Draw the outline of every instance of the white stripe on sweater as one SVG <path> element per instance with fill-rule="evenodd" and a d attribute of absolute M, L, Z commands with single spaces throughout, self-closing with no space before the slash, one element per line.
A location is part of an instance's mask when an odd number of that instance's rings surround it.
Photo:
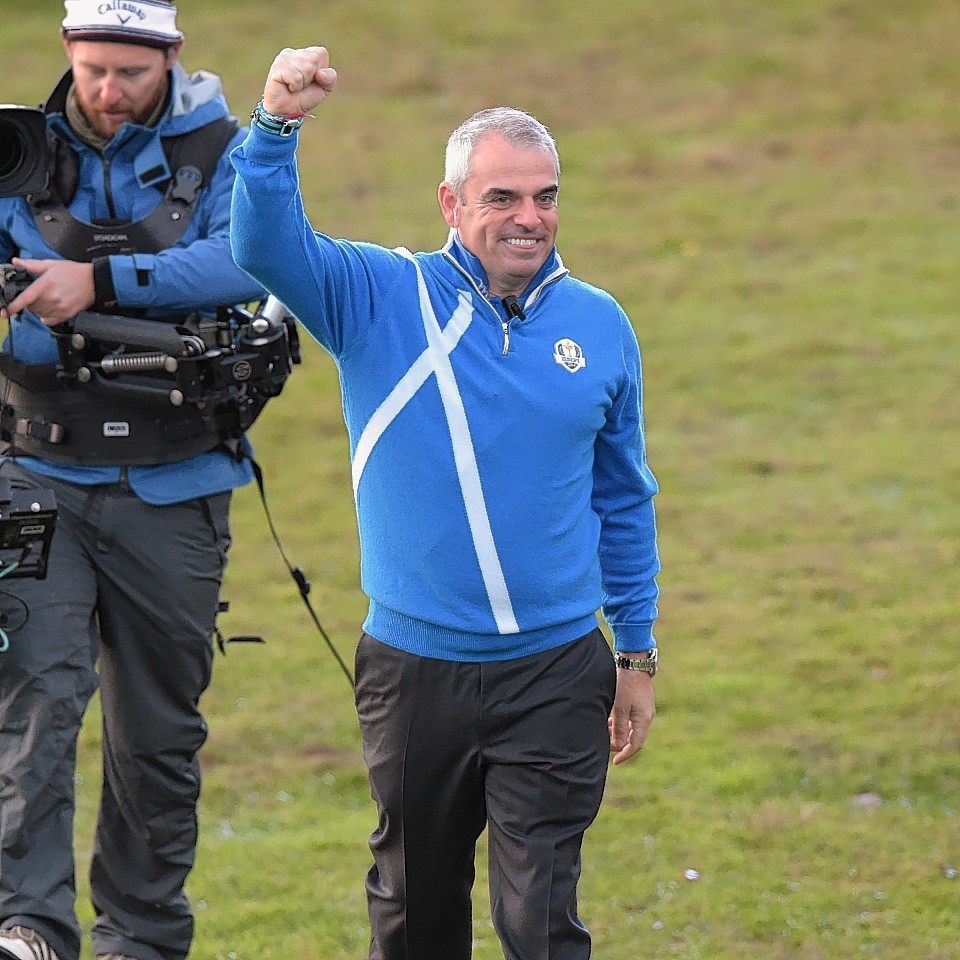
<path fill-rule="evenodd" d="M 428 346 L 373 414 L 361 434 L 354 453 L 352 474 L 355 498 L 367 462 L 377 442 L 389 425 L 426 381 L 431 373 L 435 374 L 450 433 L 456 467 L 475 551 L 498 631 L 503 635 L 519 631 L 494 540 L 479 475 L 479 470 L 463 403 L 449 356 L 473 319 L 473 308 L 468 296 L 461 292 L 458 305 L 445 329 L 441 329 L 429 299 L 425 281 L 419 266 L 408 251 L 400 249 L 413 263 L 417 271 L 420 305 Z"/>

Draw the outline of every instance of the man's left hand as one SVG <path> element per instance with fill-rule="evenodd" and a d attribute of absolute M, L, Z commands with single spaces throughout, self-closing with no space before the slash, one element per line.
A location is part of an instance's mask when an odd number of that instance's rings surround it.
<path fill-rule="evenodd" d="M 652 677 L 646 672 L 618 669 L 615 700 L 608 723 L 610 734 L 610 750 L 613 755 L 613 764 L 618 765 L 628 760 L 641 750 L 656 712 L 655 707 Z"/>

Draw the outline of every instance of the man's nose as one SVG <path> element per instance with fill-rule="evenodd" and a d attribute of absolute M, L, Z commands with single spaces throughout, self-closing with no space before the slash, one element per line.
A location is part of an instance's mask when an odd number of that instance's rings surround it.
<path fill-rule="evenodd" d="M 539 211 L 533 198 L 521 198 L 519 209 L 516 211 L 514 219 L 518 224 L 532 229 L 539 226 L 541 219 Z"/>
<path fill-rule="evenodd" d="M 117 104 L 123 97 L 124 93 L 121 85 L 116 78 L 108 76 L 101 81 L 99 88 L 99 97 L 102 103 L 109 105 Z"/>

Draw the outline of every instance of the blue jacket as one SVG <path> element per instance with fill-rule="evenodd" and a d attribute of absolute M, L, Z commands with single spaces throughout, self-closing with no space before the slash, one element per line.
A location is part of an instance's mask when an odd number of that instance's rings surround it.
<path fill-rule="evenodd" d="M 488 295 L 484 267 L 451 235 L 443 250 L 417 254 L 331 238 L 313 231 L 303 211 L 295 159 L 296 137 L 282 138 L 254 128 L 232 158 L 237 171 L 231 230 L 235 260 L 279 297 L 335 359 L 340 374 L 360 532 L 362 585 L 371 602 L 365 630 L 383 642 L 416 654 L 450 660 L 504 660 L 531 654 L 574 640 L 596 626 L 601 604 L 619 650 L 640 651 L 652 647 L 659 567 L 652 499 L 658 488 L 646 462 L 642 417 L 640 354 L 634 332 L 624 312 L 610 295 L 569 276 L 555 250 L 519 300 L 526 318 L 511 318 L 498 298 Z"/>
<path fill-rule="evenodd" d="M 171 315 L 260 299 L 263 289 L 233 263 L 229 242 L 230 197 L 234 175 L 226 150 L 201 197 L 190 226 L 176 246 L 158 253 L 110 256 L 109 273 L 118 306 L 145 309 L 148 315 Z M 171 93 L 167 110 L 154 129 L 127 123 L 107 146 L 102 155 L 75 137 L 62 112 L 48 107 L 47 122 L 71 142 L 79 154 L 79 182 L 69 210 L 85 222 L 111 216 L 136 222 L 151 212 L 162 196 L 152 183 L 170 176 L 160 137 L 186 133 L 229 114 L 219 78 L 202 70 L 188 75 L 178 63 L 171 72 Z M 252 480 L 251 466 L 221 451 L 212 451 L 177 463 L 126 468 L 131 488 L 146 502 L 164 505 L 227 490 Z M 28 205 L 23 198 L 0 199 L 0 261 L 8 262 L 12 256 L 41 259 L 59 258 L 37 231 Z M 26 363 L 49 363 L 58 359 L 53 333 L 25 310 L 12 320 L 5 347 Z M 121 473 L 119 467 L 75 466 L 18 456 L 19 463 L 38 473 L 82 484 L 115 482 Z M 137 175 L 154 169 L 154 179 L 142 186 Z M 109 211 L 105 185 L 109 183 L 115 214 Z M 241 130 L 231 146 L 244 138 Z"/>

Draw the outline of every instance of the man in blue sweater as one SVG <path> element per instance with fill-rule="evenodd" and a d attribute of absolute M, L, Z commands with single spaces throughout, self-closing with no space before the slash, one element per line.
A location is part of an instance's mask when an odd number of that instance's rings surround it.
<path fill-rule="evenodd" d="M 2 579 L 0 662 L 0 959 L 5 960 L 79 960 L 73 844 L 76 748 L 86 706 L 100 686 L 102 711 L 103 786 L 89 880 L 96 917 L 91 935 L 97 960 L 182 960 L 190 949 L 194 919 L 183 887 L 195 857 L 200 773 L 198 753 L 208 731 L 198 703 L 212 676 L 214 627 L 230 536 L 229 509 L 232 489 L 253 479 L 250 463 L 226 448 L 218 432 L 190 406 L 124 394 L 67 377 L 58 346 L 73 342 L 67 322 L 88 311 L 107 316 L 121 338 L 134 323 L 164 334 L 199 313 L 212 319 L 219 308 L 261 298 L 263 289 L 232 262 L 227 223 L 234 172 L 227 151 L 244 138 L 224 99 L 219 78 L 203 71 L 188 74 L 178 62 L 184 38 L 176 25 L 176 7 L 165 0 L 66 0 L 61 36 L 69 67 L 46 103 L 43 116 L 52 149 L 47 189 L 0 199 L 0 260 L 22 270 L 28 282 L 4 307 L 11 320 L 0 363 L 1 429 L 5 450 L 0 479 L 29 500 L 37 489 L 53 491 L 59 514 L 45 578 Z"/>
<path fill-rule="evenodd" d="M 570 276 L 557 253 L 559 162 L 550 132 L 528 114 L 507 107 L 480 111 L 450 135 L 438 204 L 451 231 L 443 250 L 418 254 L 332 238 L 313 230 L 303 211 L 295 154 L 302 118 L 331 94 L 337 81 L 325 47 L 281 51 L 271 67 L 249 135 L 237 152 L 231 235 L 236 261 L 283 301 L 338 363 L 360 531 L 362 585 L 371 602 L 357 653 L 357 704 L 372 792 L 380 812 L 367 884 L 373 960 L 465 960 L 471 953 L 471 898 L 476 840 L 489 828 L 491 916 L 509 960 L 583 960 L 590 955 L 590 937 L 578 915 L 576 897 L 582 838 L 599 809 L 609 754 L 620 764 L 640 750 L 653 717 L 658 556 L 652 499 L 657 488 L 645 458 L 639 349 L 627 316 L 611 296 Z M 597 624 L 600 607 L 614 635 L 614 658 Z"/>

